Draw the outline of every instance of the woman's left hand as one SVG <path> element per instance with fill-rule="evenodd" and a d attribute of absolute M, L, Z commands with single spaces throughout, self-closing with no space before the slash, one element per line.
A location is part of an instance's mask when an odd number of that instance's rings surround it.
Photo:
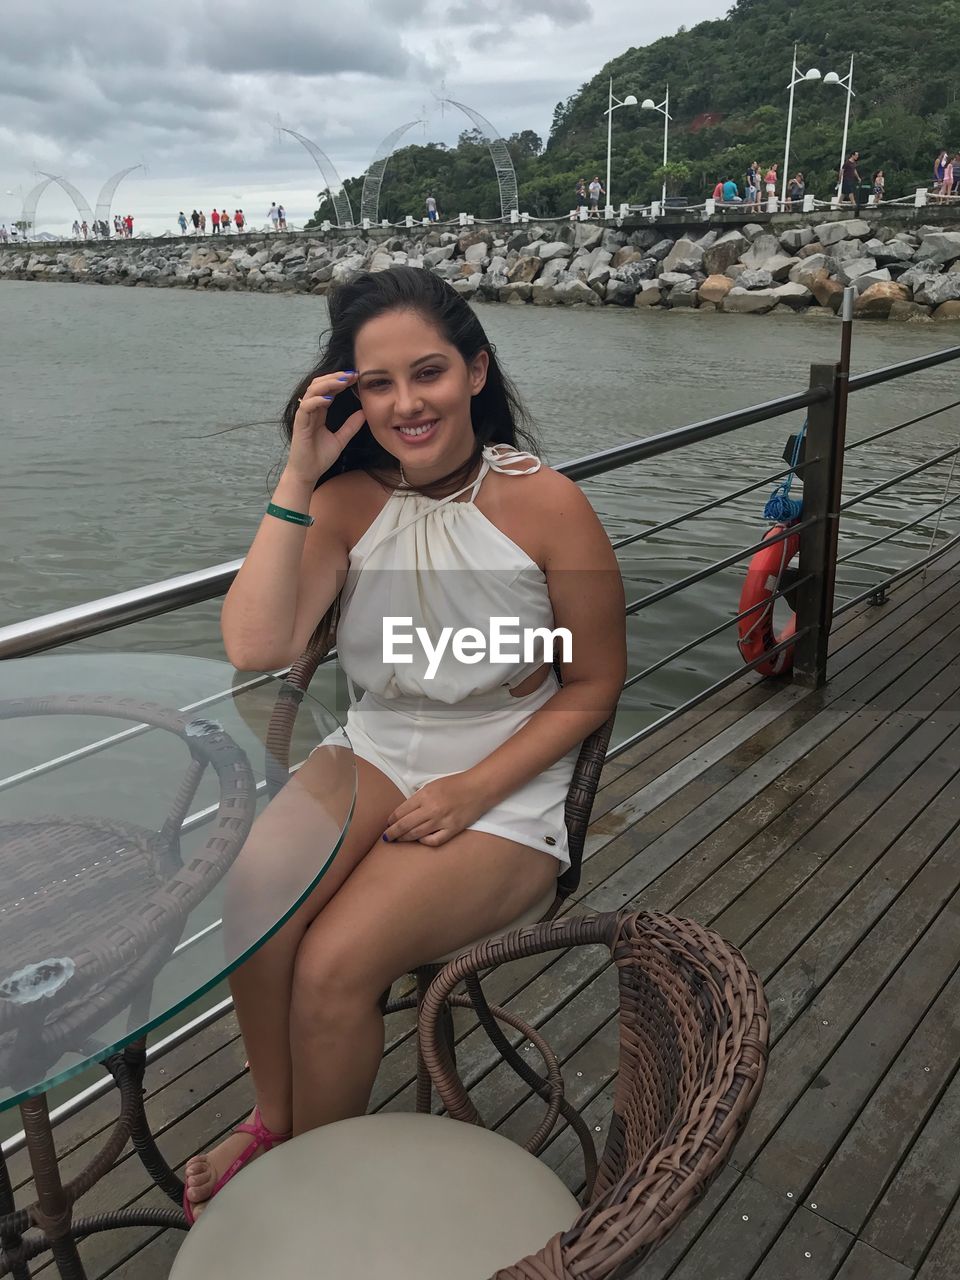
<path fill-rule="evenodd" d="M 441 845 L 463 831 L 492 806 L 480 796 L 467 771 L 427 783 L 395 809 L 388 820 L 383 838 L 389 842 L 412 841 L 434 846 Z"/>

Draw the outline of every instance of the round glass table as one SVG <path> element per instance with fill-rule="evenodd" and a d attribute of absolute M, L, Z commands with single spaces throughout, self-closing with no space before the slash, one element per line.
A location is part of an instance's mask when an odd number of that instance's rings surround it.
<path fill-rule="evenodd" d="M 32 1257 L 51 1249 L 63 1277 L 84 1276 L 74 1239 L 96 1229 L 120 1225 L 181 1225 L 179 1208 L 72 1219 L 72 1203 L 111 1167 L 130 1137 L 153 1179 L 179 1204 L 183 1185 L 165 1163 L 148 1129 L 142 1098 L 146 1034 L 196 1001 L 266 941 L 296 911 L 332 863 L 347 831 L 356 795 L 354 754 L 335 716 L 316 698 L 274 675 L 239 673 L 224 662 L 167 654 L 84 653 L 0 661 L 0 1112 L 19 1106 L 36 1188 L 36 1203 L 17 1210 L 5 1162 L 0 1155 L 0 1262 L 21 1280 Z M 66 1185 L 59 1177 L 46 1093 L 95 1063 L 103 1063 L 120 1086 L 121 1116 L 104 1147 L 83 1172 Z"/>

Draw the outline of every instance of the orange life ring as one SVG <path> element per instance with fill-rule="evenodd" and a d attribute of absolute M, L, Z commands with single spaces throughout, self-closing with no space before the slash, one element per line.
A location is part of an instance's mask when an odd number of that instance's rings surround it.
<path fill-rule="evenodd" d="M 796 614 L 792 613 L 790 619 L 779 635 L 774 632 L 774 602 L 772 598 L 779 588 L 788 567 L 799 553 L 800 533 L 796 533 L 757 551 L 750 562 L 741 593 L 738 613 L 748 615 L 740 618 L 738 646 L 746 663 L 757 662 L 756 671 L 765 676 L 781 675 L 790 670 L 793 663 L 793 645 L 780 650 L 765 661 L 758 661 L 765 654 L 794 635 L 796 628 Z M 764 535 L 764 541 L 787 531 L 789 526 L 777 524 Z"/>

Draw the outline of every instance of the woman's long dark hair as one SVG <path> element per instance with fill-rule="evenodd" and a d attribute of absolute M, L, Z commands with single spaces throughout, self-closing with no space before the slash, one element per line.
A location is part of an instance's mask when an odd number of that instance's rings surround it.
<path fill-rule="evenodd" d="M 315 367 L 302 378 L 290 398 L 282 415 L 282 431 L 289 447 L 299 400 L 316 377 L 341 370 L 355 368 L 355 339 L 362 325 L 389 311 L 415 311 L 435 327 L 469 364 L 482 350 L 488 352 L 489 364 L 484 387 L 471 399 L 471 419 L 476 442 L 473 454 L 460 469 L 419 490 L 431 497 L 465 483 L 477 465 L 483 445 L 502 443 L 536 453 L 538 448 L 531 421 L 510 379 L 504 373 L 478 318 L 466 301 L 447 283 L 428 270 L 399 265 L 380 272 L 360 272 L 329 293 L 330 329 Z M 335 465 L 318 480 L 318 485 L 343 472 L 362 469 L 384 482 L 395 484 L 398 468 L 397 459 L 378 444 L 368 426 L 364 425 L 343 451 Z M 327 427 L 336 431 L 360 405 L 354 389 L 348 389 L 334 398 L 327 416 Z"/>

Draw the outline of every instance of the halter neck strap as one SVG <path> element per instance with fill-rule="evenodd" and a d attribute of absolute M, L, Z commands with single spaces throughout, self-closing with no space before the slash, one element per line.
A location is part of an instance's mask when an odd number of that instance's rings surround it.
<path fill-rule="evenodd" d="M 483 446 L 479 472 L 474 481 L 458 490 L 439 499 L 425 499 L 414 490 L 407 491 L 395 490 L 388 501 L 395 497 L 405 500 L 410 497 L 420 497 L 424 504 L 413 515 L 381 535 L 367 551 L 365 559 L 387 542 L 434 511 L 452 502 L 464 494 L 469 493 L 468 504 L 474 502 L 484 478 L 491 471 L 510 476 L 520 476 L 536 473 L 541 467 L 541 461 L 534 455 L 517 450 L 506 444 Z M 524 464 L 520 470 L 515 466 L 519 463 Z"/>

